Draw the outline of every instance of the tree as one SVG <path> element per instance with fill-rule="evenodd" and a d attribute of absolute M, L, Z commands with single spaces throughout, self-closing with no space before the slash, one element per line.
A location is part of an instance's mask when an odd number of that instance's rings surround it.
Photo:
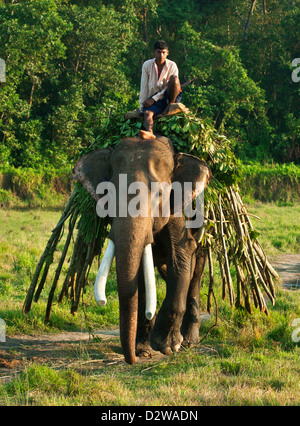
<path fill-rule="evenodd" d="M 190 25 L 185 23 L 178 33 L 177 42 L 179 54 L 177 60 L 181 74 L 181 79 L 197 78 L 196 82 L 188 86 L 183 95 L 183 101 L 194 110 L 198 110 L 201 116 L 210 120 L 218 131 L 225 134 L 235 140 L 237 144 L 248 143 L 253 147 L 253 152 L 247 154 L 255 155 L 255 147 L 260 142 L 259 138 L 268 138 L 268 121 L 265 115 L 265 101 L 263 92 L 248 75 L 240 60 L 237 49 L 220 47 L 204 40 L 199 33 L 192 29 Z M 237 145 L 237 152 L 241 151 Z"/>
<path fill-rule="evenodd" d="M 40 150 L 43 134 L 44 124 L 37 117 L 38 109 L 49 100 L 51 93 L 43 91 L 43 85 L 45 81 L 52 81 L 58 78 L 59 74 L 55 65 L 65 54 L 65 47 L 61 40 L 62 36 L 72 26 L 60 17 L 55 1 L 38 0 L 34 2 L 2 5 L 0 17 L 0 36 L 1 40 L 0 55 L 6 62 L 6 81 L 0 101 L 1 120 L 0 127 L 0 137 L 2 141 L 1 154 L 7 156 L 10 151 L 10 158 L 15 165 L 31 166 L 43 159 Z"/>
<path fill-rule="evenodd" d="M 7 82 L 3 88 L 0 103 L 0 138 L 3 142 L 0 155 L 2 159 L 16 166 L 35 166 L 51 164 L 61 165 L 68 164 L 81 147 L 91 142 L 101 121 L 113 109 L 122 109 L 135 94 L 129 87 L 123 56 L 131 42 L 136 25 L 135 16 L 129 16 L 117 11 L 111 6 L 106 6 L 98 2 L 87 2 L 95 5 L 75 4 L 81 2 L 63 2 L 56 0 L 39 0 L 32 2 L 1 5 L 0 30 L 1 43 L 0 56 L 6 60 L 7 70 Z M 82 120 L 90 120 L 91 127 L 80 125 Z"/>

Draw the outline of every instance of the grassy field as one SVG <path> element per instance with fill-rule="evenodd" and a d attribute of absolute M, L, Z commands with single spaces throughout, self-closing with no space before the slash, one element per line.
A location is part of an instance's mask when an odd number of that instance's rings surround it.
<path fill-rule="evenodd" d="M 300 317 L 300 291 L 282 290 L 278 282 L 277 305 L 268 307 L 271 314 L 267 317 L 256 312 L 251 316 L 242 311 L 231 311 L 227 302 L 222 301 L 218 292 L 219 277 L 216 273 L 218 309 L 218 324 L 199 347 L 182 351 L 169 357 L 162 356 L 151 360 L 142 360 L 133 366 L 126 365 L 123 360 L 118 336 L 105 339 L 93 338 L 95 329 L 118 329 L 118 300 L 114 270 L 110 275 L 107 288 L 108 304 L 102 308 L 97 307 L 93 299 L 92 286 L 96 272 L 96 264 L 92 270 L 90 284 L 84 297 L 84 310 L 82 305 L 76 316 L 71 316 L 68 302 L 54 306 L 49 325 L 43 323 L 46 304 L 47 288 L 43 291 L 41 299 L 26 317 L 21 312 L 26 292 L 38 260 L 50 235 L 60 216 L 60 210 L 26 210 L 2 209 L 0 213 L 0 318 L 5 319 L 7 336 L 26 334 L 40 336 L 45 333 L 91 331 L 91 340 L 69 344 L 57 344 L 55 357 L 42 351 L 40 358 L 22 348 L 5 351 L 0 348 L 0 405 L 207 405 L 300 405 L 300 346 L 291 339 L 295 328 L 292 321 Z M 260 217 L 260 221 L 253 217 L 253 223 L 260 234 L 259 239 L 270 258 L 275 259 L 283 253 L 300 253 L 300 204 L 283 205 L 254 203 L 249 206 L 249 211 Z M 206 309 L 207 276 L 205 277 L 201 296 L 202 310 Z M 165 292 L 164 284 L 158 279 L 158 305 L 162 302 Z M 202 337 L 215 320 L 214 315 L 200 327 Z M 14 364 L 18 366 L 13 380 L 1 380 L 13 370 Z"/>

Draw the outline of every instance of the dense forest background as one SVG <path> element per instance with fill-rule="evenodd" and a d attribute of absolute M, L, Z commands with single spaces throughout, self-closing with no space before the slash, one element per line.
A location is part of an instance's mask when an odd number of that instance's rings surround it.
<path fill-rule="evenodd" d="M 0 165 L 43 169 L 68 167 L 84 146 L 89 145 L 98 134 L 100 126 L 108 115 L 122 113 L 137 107 L 142 62 L 152 57 L 153 43 L 158 39 L 166 39 L 170 50 L 169 58 L 178 64 L 181 82 L 197 78 L 184 89 L 182 102 L 204 120 L 231 139 L 236 154 L 243 161 L 300 162 L 299 78 L 292 79 L 292 73 L 300 75 L 291 62 L 300 55 L 299 23 L 300 19 L 299 2 L 290 0 L 226 0 L 222 1 L 184 0 L 11 0 L 0 2 L 0 57 L 6 62 L 6 83 L 0 83 Z"/>

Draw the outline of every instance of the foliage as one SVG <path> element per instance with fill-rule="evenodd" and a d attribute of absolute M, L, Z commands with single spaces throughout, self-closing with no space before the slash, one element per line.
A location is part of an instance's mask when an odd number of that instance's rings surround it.
<path fill-rule="evenodd" d="M 272 158 L 277 162 L 288 161 L 299 162 L 299 83 L 291 81 L 292 60 L 299 55 L 298 25 L 300 9 L 296 2 L 287 0 L 256 1 L 251 13 L 250 2 L 227 0 L 223 2 L 147 0 L 121 1 L 42 0 L 13 2 L 8 0 L 0 2 L 0 57 L 6 61 L 6 83 L 0 83 L 0 159 L 2 164 L 26 167 L 43 167 L 68 165 L 76 157 L 81 149 L 90 145 L 105 120 L 112 113 L 123 112 L 137 106 L 142 61 L 151 57 L 153 42 L 158 38 L 166 39 L 170 48 L 170 58 L 176 61 L 179 67 L 181 82 L 197 76 L 195 81 L 184 89 L 183 102 L 204 120 L 208 120 L 219 132 L 231 139 L 236 156 L 244 160 L 255 159 L 259 161 Z"/>
<path fill-rule="evenodd" d="M 56 206 L 64 204 L 70 192 L 71 186 L 71 173 L 70 168 L 60 169 L 48 168 L 47 170 L 32 168 L 16 168 L 12 166 L 3 166 L 0 172 L 0 184 L 3 189 L 0 190 L 0 203 L 1 207 L 21 206 L 29 206 L 33 207 L 42 206 Z"/>
<path fill-rule="evenodd" d="M 184 53 L 196 44 L 200 47 L 210 42 L 216 49 L 226 51 L 234 53 L 233 61 L 225 63 L 228 69 L 232 69 L 233 94 L 226 89 L 231 86 L 231 76 L 229 72 L 225 81 L 226 69 L 220 62 L 213 65 L 219 72 L 223 86 L 218 86 L 218 76 L 212 80 L 213 92 L 220 96 L 225 90 L 225 96 L 208 97 L 202 87 L 202 82 L 206 75 L 204 69 L 204 77 L 200 78 L 198 105 L 204 105 L 206 100 L 211 100 L 205 108 L 214 108 L 215 102 L 222 105 L 232 97 L 234 102 L 248 98 L 249 105 L 241 104 L 241 111 L 236 110 L 236 118 L 231 119 L 225 128 L 226 134 L 237 137 L 236 153 L 243 159 L 267 159 L 271 156 L 276 162 L 291 161 L 299 163 L 300 144 L 299 139 L 299 84 L 292 81 L 292 59 L 299 57 L 299 46 L 298 27 L 300 10 L 298 2 L 286 0 L 281 1 L 275 0 L 249 2 L 228 0 L 222 2 L 190 1 L 175 0 L 171 3 L 166 0 L 162 0 L 160 15 L 161 36 L 171 41 L 171 51 L 180 65 L 180 69 L 185 67 L 186 59 L 193 61 L 193 57 L 186 58 Z M 211 55 L 208 51 L 204 58 L 204 63 L 208 65 L 208 75 L 213 76 Z M 239 77 L 234 71 L 234 64 L 238 60 L 243 69 Z M 195 56 L 202 60 L 200 49 L 196 49 Z M 177 30 L 183 27 L 188 30 L 186 34 Z M 177 49 L 179 40 L 187 40 Z M 204 68 L 201 63 L 195 61 L 196 67 Z M 245 89 L 247 85 L 250 90 L 248 95 Z M 195 39 L 191 33 L 198 34 Z M 216 93 L 215 87 L 221 87 Z M 253 96 L 256 90 L 258 97 Z M 255 8 L 250 11 L 253 3 Z M 215 113 L 213 121 L 217 118 Z M 240 121 L 239 114 L 243 117 Z"/>
<path fill-rule="evenodd" d="M 181 114 L 160 118 L 155 123 L 155 132 L 169 138 L 172 142 L 177 150 L 192 154 L 207 162 L 211 167 L 215 180 L 227 186 L 237 182 L 239 174 L 237 167 L 237 160 L 232 150 L 230 141 L 224 136 L 219 134 L 210 124 L 208 120 L 202 120 L 192 113 L 186 114 Z M 80 152 L 80 156 L 92 150 L 109 146 L 115 146 L 122 139 L 128 137 L 136 137 L 142 126 L 141 120 L 127 120 L 123 116 L 113 116 L 105 120 L 99 134 L 89 148 L 85 149 Z"/>
<path fill-rule="evenodd" d="M 216 129 L 222 134 L 226 133 L 237 145 L 246 142 L 251 144 L 263 141 L 267 146 L 268 130 L 268 123 L 265 113 L 265 101 L 263 92 L 248 75 L 240 60 L 237 49 L 233 47 L 220 47 L 202 39 L 201 34 L 197 33 L 189 24 L 185 23 L 178 33 L 177 40 L 178 47 L 185 59 L 181 67 L 181 71 L 186 79 L 196 78 L 195 83 L 187 87 L 184 93 L 184 98 L 197 114 L 210 120 Z"/>
<path fill-rule="evenodd" d="M 240 182 L 241 191 L 254 199 L 258 199 L 262 201 L 278 201 L 285 202 L 298 201 L 300 192 L 300 171 L 299 167 L 292 163 L 284 164 L 269 164 L 263 165 L 259 163 L 251 163 L 249 164 L 241 164 L 239 168 L 240 173 L 243 178 Z"/>
<path fill-rule="evenodd" d="M 0 101 L 2 144 L 7 148 L 1 151 L 2 159 L 15 165 L 35 166 L 43 161 L 42 152 L 44 137 L 45 122 L 41 119 L 40 110 L 44 108 L 51 96 L 50 91 L 44 88 L 44 84 L 49 85 L 58 78 L 58 70 L 56 65 L 65 55 L 66 48 L 61 39 L 66 32 L 71 29 L 71 25 L 63 20 L 57 11 L 57 7 L 54 0 L 47 2 L 40 0 L 31 3 L 23 2 L 16 5 L 1 5 L 0 24 L 0 31 L 1 45 L 0 56 L 6 60 L 6 84 L 1 89 L 2 95 Z"/>
<path fill-rule="evenodd" d="M 130 98 L 130 92 L 121 56 L 131 41 L 134 21 L 110 6 L 82 6 L 66 2 L 38 0 L 34 2 L 1 5 L 0 26 L 0 36 L 1 40 L 0 55 L 6 62 L 6 82 L 1 89 L 0 109 L 1 113 L 0 134 L 2 141 L 0 156 L 4 163 L 16 166 L 36 167 L 42 165 L 47 167 L 51 164 L 64 165 L 77 154 L 79 149 L 93 140 L 93 130 L 79 123 L 96 118 L 101 120 L 113 108 L 123 108 Z"/>

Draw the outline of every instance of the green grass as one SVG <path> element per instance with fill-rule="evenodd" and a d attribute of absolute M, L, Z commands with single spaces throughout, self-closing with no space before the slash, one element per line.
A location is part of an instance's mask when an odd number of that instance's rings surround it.
<path fill-rule="evenodd" d="M 58 367 L 43 359 L 27 359 L 17 377 L 9 383 L 0 385 L 0 405 L 204 405 L 300 405 L 299 375 L 300 346 L 292 340 L 293 320 L 300 317 L 300 292 L 283 290 L 278 284 L 278 297 L 274 307 L 268 305 L 269 317 L 256 312 L 251 316 L 241 310 L 232 312 L 227 301 L 222 301 L 220 295 L 220 276 L 216 270 L 216 292 L 218 303 L 218 326 L 213 329 L 199 348 L 184 350 L 167 358 L 128 366 L 121 360 L 119 339 L 77 343 L 71 353 L 62 352 L 62 360 L 68 359 L 66 366 Z M 89 330 L 118 327 L 118 300 L 114 268 L 109 277 L 107 288 L 108 302 L 104 308 L 97 307 L 92 294 L 92 286 L 97 270 L 97 265 L 93 266 L 89 285 L 84 296 L 84 311 L 81 304 L 76 316 L 71 315 L 68 301 L 53 306 L 50 324 L 43 323 L 49 286 L 45 288 L 38 303 L 34 303 L 31 311 L 26 317 L 21 311 L 25 296 L 37 263 L 51 232 L 60 217 L 60 211 L 38 210 L 8 210 L 0 210 L 1 232 L 0 237 L 0 317 L 6 320 L 7 335 L 53 333 L 76 330 Z M 250 212 L 262 218 L 259 222 L 253 217 L 252 222 L 260 232 L 259 240 L 269 256 L 276 257 L 283 253 L 300 253 L 299 204 L 285 205 L 255 203 L 248 207 Z M 86 366 L 98 359 L 104 359 L 109 354 L 118 355 L 119 362 L 111 365 L 103 364 L 87 371 Z M 201 309 L 205 309 L 208 277 L 205 277 L 201 294 Z M 158 303 L 160 306 L 165 294 L 165 285 L 158 279 Z M 214 322 L 214 311 L 212 318 L 202 325 L 200 332 L 202 337 Z M 63 248 L 63 240 L 58 248 Z M 12 351 L 11 356 L 19 356 Z M 0 359 L 3 354 L 0 346 Z"/>
<path fill-rule="evenodd" d="M 85 376 L 73 370 L 58 371 L 46 366 L 34 364 L 23 371 L 19 378 L 6 386 L 0 393 L 1 400 L 8 405 L 79 405 L 110 406 L 121 405 L 128 406 L 135 405 L 174 406 L 183 405 L 187 406 L 210 405 L 299 405 L 299 353 L 255 349 L 250 352 L 238 346 L 232 346 L 229 353 L 216 350 L 206 353 L 194 350 L 179 353 L 149 368 L 149 365 L 137 364 L 133 366 L 121 365 L 100 370 L 95 373 Z"/>
<path fill-rule="evenodd" d="M 39 302 L 34 304 L 31 311 L 26 317 L 22 314 L 21 309 L 38 261 L 46 245 L 52 230 L 60 219 L 61 211 L 33 210 L 8 210 L 0 210 L 1 233 L 0 238 L 0 289 L 2 297 L 0 303 L 0 317 L 5 319 L 10 334 L 19 333 L 56 332 L 65 329 L 73 330 L 78 329 L 86 329 L 90 327 L 103 327 L 116 326 L 118 322 L 118 310 L 116 284 L 114 273 L 110 275 L 107 285 L 108 298 L 110 303 L 106 307 L 99 309 L 88 294 L 84 299 L 88 321 L 82 309 L 75 316 L 71 315 L 69 301 L 64 301 L 61 305 L 55 304 L 52 311 L 50 325 L 44 325 L 44 317 L 50 284 L 55 272 L 55 264 L 51 270 L 48 284 L 43 290 Z M 97 271 L 95 264 L 90 274 L 90 282 L 94 281 Z M 58 246 L 59 251 L 63 249 L 63 239 Z M 55 256 L 60 255 L 56 252 Z"/>
<path fill-rule="evenodd" d="M 267 254 L 272 257 L 278 256 L 282 253 L 300 253 L 300 203 L 268 203 L 254 202 L 249 207 L 249 212 L 259 217 L 261 219 L 251 218 L 253 225 L 260 233 L 258 238 Z"/>

